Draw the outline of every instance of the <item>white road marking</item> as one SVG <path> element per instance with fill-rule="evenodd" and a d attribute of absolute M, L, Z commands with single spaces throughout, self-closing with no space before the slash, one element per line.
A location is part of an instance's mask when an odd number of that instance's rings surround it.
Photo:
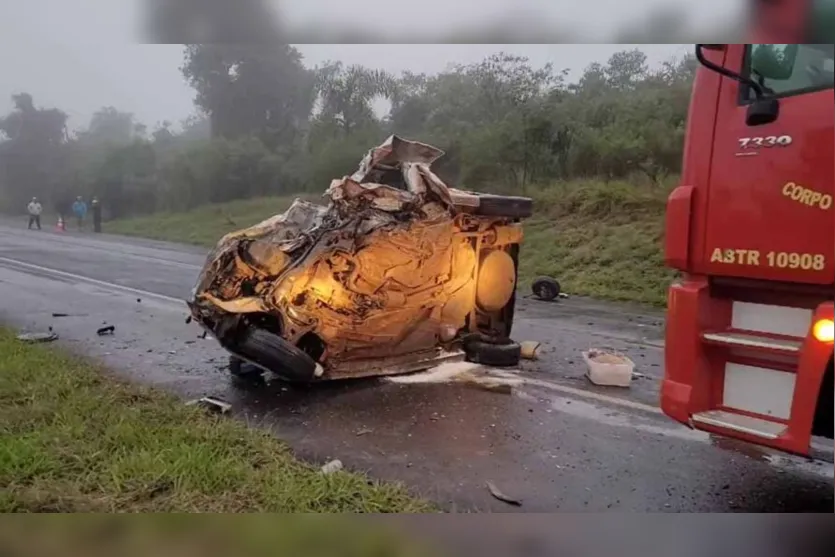
<path fill-rule="evenodd" d="M 0 261 L 11 265 L 23 268 L 28 268 L 37 271 L 94 285 L 117 290 L 132 294 L 160 300 L 172 303 L 185 307 L 185 300 L 153 292 L 99 280 L 84 276 L 59 270 L 4 257 L 0 257 Z"/>

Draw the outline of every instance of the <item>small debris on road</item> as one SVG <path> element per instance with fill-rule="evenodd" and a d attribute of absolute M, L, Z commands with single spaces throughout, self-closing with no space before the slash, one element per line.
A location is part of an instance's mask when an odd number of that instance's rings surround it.
<path fill-rule="evenodd" d="M 539 350 L 541 346 L 541 343 L 537 341 L 524 341 L 520 343 L 521 349 L 521 358 L 529 360 L 537 360 L 539 355 Z"/>
<path fill-rule="evenodd" d="M 373 432 L 373 430 L 366 428 L 364 428 L 357 431 L 356 436 L 361 436 L 369 434 Z"/>
<path fill-rule="evenodd" d="M 521 500 L 513 498 L 507 495 L 500 491 L 494 483 L 490 481 L 486 481 L 486 485 L 489 491 L 493 497 L 501 501 L 514 506 L 521 506 L 522 504 Z"/>
<path fill-rule="evenodd" d="M 331 461 L 327 463 L 321 467 L 321 472 L 326 475 L 334 473 L 342 469 L 343 465 L 340 460 L 336 459 Z"/>
<path fill-rule="evenodd" d="M 109 326 L 102 327 L 97 330 L 97 335 L 100 336 L 110 335 L 114 334 L 115 330 L 115 326 L 111 325 L 107 325 Z"/>
<path fill-rule="evenodd" d="M 137 303 L 141 303 L 142 299 L 141 301 L 141 298 L 137 298 L 136 301 Z"/>
<path fill-rule="evenodd" d="M 188 315 L 185 320 L 185 324 L 190 324 L 192 321 L 192 316 L 190 315 Z"/>
<path fill-rule="evenodd" d="M 588 368 L 586 376 L 593 384 L 600 386 L 608 386 L 629 387 L 633 376 L 635 364 L 627 356 L 617 353 L 604 351 L 600 349 L 591 349 L 582 353 L 583 358 Z"/>
<path fill-rule="evenodd" d="M 68 313 L 54 312 L 52 313 L 52 317 L 58 318 L 59 317 L 68 317 L 69 315 Z"/>
<path fill-rule="evenodd" d="M 17 339 L 23 342 L 32 343 L 40 343 L 51 342 L 58 339 L 58 335 L 51 330 L 50 327 L 50 331 L 45 333 L 23 333 L 18 335 Z"/>
<path fill-rule="evenodd" d="M 190 406 L 197 405 L 221 414 L 226 414 L 232 409 L 232 405 L 218 398 L 207 396 L 187 402 L 186 405 Z"/>

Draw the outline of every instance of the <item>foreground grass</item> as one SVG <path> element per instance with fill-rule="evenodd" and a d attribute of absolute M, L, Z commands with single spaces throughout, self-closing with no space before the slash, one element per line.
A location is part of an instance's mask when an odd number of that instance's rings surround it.
<path fill-rule="evenodd" d="M 662 305 L 673 273 L 664 268 L 662 254 L 663 218 L 665 202 L 674 179 L 663 185 L 646 185 L 620 181 L 606 182 L 588 180 L 558 183 L 526 193 L 535 199 L 535 217 L 526 222 L 526 233 L 520 266 L 520 280 L 527 283 L 538 274 L 552 276 L 560 281 L 565 292 L 607 299 Z M 185 213 L 165 213 L 107 223 L 107 232 L 209 246 L 213 246 L 223 234 L 256 223 L 289 207 L 295 197 L 277 197 L 237 201 L 221 205 L 208 205 Z"/>
<path fill-rule="evenodd" d="M 115 381 L 89 365 L 48 347 L 20 344 L 9 331 L 0 329 L 0 487 L 0 512 L 50 511 L 65 512 L 419 512 L 432 510 L 430 504 L 413 498 L 400 486 L 373 482 L 359 475 L 341 472 L 328 476 L 294 459 L 287 447 L 267 434 L 228 418 L 216 417 L 160 392 Z"/>

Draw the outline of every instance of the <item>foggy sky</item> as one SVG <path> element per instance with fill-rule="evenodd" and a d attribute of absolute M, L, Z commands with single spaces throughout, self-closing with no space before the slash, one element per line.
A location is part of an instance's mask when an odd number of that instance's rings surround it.
<path fill-rule="evenodd" d="M 106 104 L 135 114 L 138 120 L 150 126 L 162 120 L 179 121 L 195 111 L 192 102 L 194 92 L 185 82 L 179 70 L 182 59 L 182 45 L 136 45 L 142 37 L 139 27 L 141 12 L 140 0 L 0 0 L 0 115 L 11 109 L 10 94 L 22 91 L 30 92 L 39 106 L 60 108 L 69 114 L 71 128 L 85 127 L 92 113 Z M 586 25 L 587 32 L 604 32 L 621 20 L 635 20 L 637 14 L 659 5 L 670 4 L 669 0 L 587 0 L 579 1 L 557 0 L 420 0 L 420 14 L 384 0 L 309 0 L 284 4 L 280 11 L 285 25 L 307 25 L 324 20 L 327 25 L 352 24 L 360 30 L 364 21 L 383 21 L 385 13 L 391 14 L 387 29 L 406 28 L 431 30 L 433 12 L 448 27 L 472 25 L 474 20 L 495 21 L 513 5 L 522 13 L 538 15 L 540 21 L 559 21 L 561 25 Z M 605 44 L 511 44 L 400 44 L 386 45 L 296 44 L 310 67 L 329 59 L 361 64 L 398 73 L 402 71 L 439 72 L 452 63 L 472 63 L 501 50 L 527 56 L 537 65 L 552 62 L 557 69 L 570 68 L 574 77 L 591 61 L 605 61 L 612 53 L 629 46 Z M 691 45 L 639 45 L 653 64 L 688 51 Z M 711 6 L 727 6 L 727 0 L 704 0 L 693 14 L 703 18 Z"/>

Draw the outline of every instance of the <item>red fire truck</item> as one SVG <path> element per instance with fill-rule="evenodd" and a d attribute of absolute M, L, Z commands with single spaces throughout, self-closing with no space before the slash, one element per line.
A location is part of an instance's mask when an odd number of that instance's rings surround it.
<path fill-rule="evenodd" d="M 699 62 L 689 112 L 681 183 L 669 196 L 666 218 L 665 257 L 667 265 L 679 271 L 679 279 L 669 288 L 665 347 L 665 371 L 660 406 L 669 417 L 697 429 L 796 454 L 811 456 L 814 437 L 833 439 L 833 359 L 835 272 L 835 166 L 833 159 L 835 47 L 831 44 L 749 44 L 695 45 Z M 797 10 L 819 24 L 822 15 L 832 18 L 833 0 L 792 1 L 792 10 L 770 21 L 786 37 L 802 23 Z M 759 36 L 776 36 L 761 25 Z"/>

